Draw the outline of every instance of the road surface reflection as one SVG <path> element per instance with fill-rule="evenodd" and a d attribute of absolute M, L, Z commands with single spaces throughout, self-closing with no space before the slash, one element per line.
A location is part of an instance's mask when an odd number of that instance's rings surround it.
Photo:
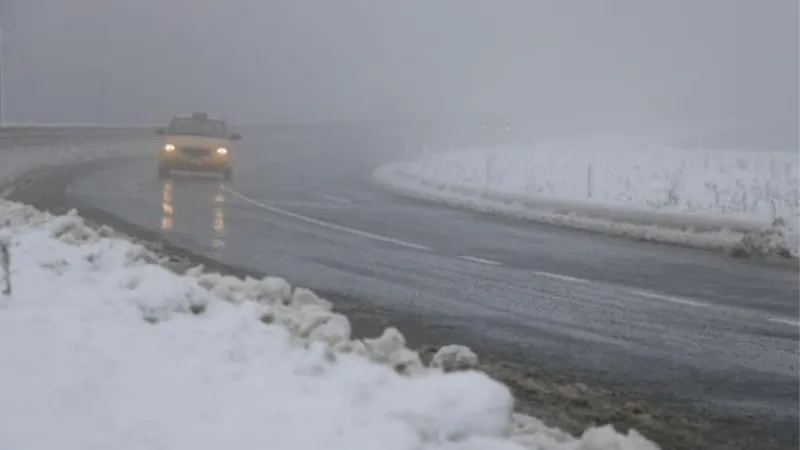
<path fill-rule="evenodd" d="M 217 181 L 212 181 L 174 178 L 162 181 L 160 229 L 164 232 L 179 232 L 181 228 L 192 228 L 193 233 L 200 231 L 200 235 L 206 235 L 202 229 L 204 228 L 209 231 L 210 244 L 213 249 L 219 251 L 224 249 L 226 236 L 225 217 L 226 194 L 223 188 L 224 184 Z M 207 224 L 197 223 L 207 214 L 208 220 Z M 184 221 L 180 217 L 182 211 L 186 211 Z"/>

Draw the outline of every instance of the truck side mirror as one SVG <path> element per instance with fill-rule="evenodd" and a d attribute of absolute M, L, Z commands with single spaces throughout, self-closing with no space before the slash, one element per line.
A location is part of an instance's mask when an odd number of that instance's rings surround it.
<path fill-rule="evenodd" d="M 159 136 L 164 136 L 165 134 L 165 130 L 162 128 L 158 128 L 155 132 L 156 135 Z"/>
<path fill-rule="evenodd" d="M 240 134 L 236 133 L 232 133 L 230 136 L 230 139 L 234 141 L 238 141 L 242 139 L 242 137 Z"/>

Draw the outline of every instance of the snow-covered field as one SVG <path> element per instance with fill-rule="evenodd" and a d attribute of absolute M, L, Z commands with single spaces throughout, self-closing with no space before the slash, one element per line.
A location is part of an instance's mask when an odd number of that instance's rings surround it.
<path fill-rule="evenodd" d="M 261 446 L 297 449 L 582 449 L 648 450 L 658 448 L 635 432 L 622 436 L 609 427 L 592 428 L 577 440 L 532 418 L 512 413 L 514 402 L 508 388 L 477 371 L 444 371 L 455 364 L 470 365 L 476 358 L 467 348 L 445 346 L 426 368 L 416 353 L 405 347 L 403 335 L 391 328 L 375 339 L 351 340 L 348 318 L 331 311 L 331 304 L 303 288 L 292 288 L 281 278 L 239 279 L 193 269 L 181 276 L 161 266 L 157 256 L 139 245 L 118 237 L 108 228 L 89 229 L 76 214 L 57 217 L 0 198 L 0 244 L 10 250 L 10 272 L 0 266 L 0 448 L 20 450 L 110 448 L 121 449 L 250 449 Z"/>
<path fill-rule="evenodd" d="M 745 231 L 771 226 L 778 217 L 788 226 L 790 238 L 795 238 L 800 210 L 800 166 L 797 152 L 689 150 L 631 141 L 590 140 L 548 140 L 525 148 L 498 148 L 438 153 L 391 165 L 391 171 L 400 172 L 411 182 L 406 188 L 414 189 L 414 180 L 433 185 L 430 194 L 435 197 L 444 195 L 481 196 L 482 208 L 492 209 L 492 200 L 521 203 L 532 208 L 599 219 L 719 232 L 723 234 L 715 239 L 721 241 L 742 239 L 724 230 Z M 377 172 L 384 177 L 389 172 L 384 169 Z"/>
<path fill-rule="evenodd" d="M 800 208 L 798 153 L 712 150 L 686 150 L 660 146 L 616 147 L 607 144 L 597 147 L 579 142 L 549 141 L 531 147 L 482 150 L 431 155 L 413 166 L 416 172 L 431 178 L 455 184 L 490 188 L 498 191 L 567 200 L 599 202 L 609 206 L 633 207 L 670 212 L 691 213 L 750 219 L 769 223 L 777 217 L 796 218 Z"/>

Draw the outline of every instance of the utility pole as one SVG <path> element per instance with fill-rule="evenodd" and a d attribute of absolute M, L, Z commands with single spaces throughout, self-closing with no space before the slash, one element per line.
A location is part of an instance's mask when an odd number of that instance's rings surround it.
<path fill-rule="evenodd" d="M 4 126 L 7 120 L 6 113 L 6 73 L 5 55 L 6 45 L 6 39 L 5 34 L 2 28 L 0 28 L 0 127 Z"/>

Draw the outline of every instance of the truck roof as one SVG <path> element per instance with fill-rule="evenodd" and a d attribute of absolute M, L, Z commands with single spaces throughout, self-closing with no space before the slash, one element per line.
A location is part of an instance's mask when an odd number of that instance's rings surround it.
<path fill-rule="evenodd" d="M 205 120 L 211 120 L 225 122 L 221 117 L 210 116 L 206 113 L 202 112 L 193 112 L 195 113 L 180 114 L 175 116 L 174 118 L 181 119 Z"/>

